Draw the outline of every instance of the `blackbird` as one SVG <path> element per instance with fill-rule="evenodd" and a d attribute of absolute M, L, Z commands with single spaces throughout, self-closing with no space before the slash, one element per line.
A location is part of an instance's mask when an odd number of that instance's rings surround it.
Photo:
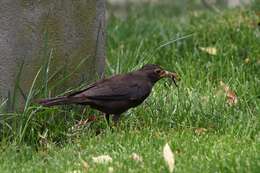
<path fill-rule="evenodd" d="M 115 123 L 119 120 L 120 114 L 126 111 L 130 108 L 135 107 L 139 105 L 148 97 L 151 92 L 152 88 L 156 82 L 162 78 L 167 77 L 172 79 L 176 85 L 175 79 L 178 80 L 178 77 L 176 73 L 166 71 L 162 69 L 159 65 L 151 64 L 146 64 L 141 69 L 125 74 L 116 75 L 109 78 L 100 80 L 88 86 L 84 89 L 70 94 L 68 95 L 55 98 L 46 99 L 39 101 L 39 104 L 45 106 L 64 105 L 71 104 L 88 105 L 93 108 L 105 113 L 106 120 L 109 124 L 109 115 L 113 113 L 113 120 Z"/>

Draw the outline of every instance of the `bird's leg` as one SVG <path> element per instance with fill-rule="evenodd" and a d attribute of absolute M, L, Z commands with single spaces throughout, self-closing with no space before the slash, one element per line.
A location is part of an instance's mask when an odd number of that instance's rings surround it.
<path fill-rule="evenodd" d="M 109 114 L 105 114 L 106 121 L 109 126 Z"/>
<path fill-rule="evenodd" d="M 112 119 L 115 124 L 117 124 L 119 120 L 120 116 L 120 114 L 115 114 Z"/>

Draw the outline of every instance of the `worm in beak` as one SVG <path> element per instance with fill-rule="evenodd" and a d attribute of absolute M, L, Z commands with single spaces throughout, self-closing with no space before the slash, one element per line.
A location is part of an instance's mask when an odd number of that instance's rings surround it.
<path fill-rule="evenodd" d="M 178 87 L 177 83 L 175 82 L 177 81 L 181 80 L 180 79 L 179 75 L 177 73 L 171 72 L 164 70 L 164 71 L 161 75 L 161 77 L 167 77 L 172 79 L 176 87 Z"/>

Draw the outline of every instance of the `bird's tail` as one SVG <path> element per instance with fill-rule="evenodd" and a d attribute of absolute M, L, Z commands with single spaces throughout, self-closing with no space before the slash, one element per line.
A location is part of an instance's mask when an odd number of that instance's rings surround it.
<path fill-rule="evenodd" d="M 50 107 L 49 106 L 61 105 L 66 104 L 70 104 L 70 101 L 67 96 L 63 96 L 61 97 L 46 99 L 40 100 L 36 102 L 40 104 L 41 105 L 46 106 Z"/>

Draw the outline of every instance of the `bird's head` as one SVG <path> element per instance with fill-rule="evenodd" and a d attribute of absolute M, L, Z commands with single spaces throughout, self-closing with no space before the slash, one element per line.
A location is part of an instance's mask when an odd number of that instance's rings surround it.
<path fill-rule="evenodd" d="M 179 80 L 179 76 L 176 73 L 167 71 L 163 69 L 158 65 L 154 64 L 149 64 L 145 65 L 139 70 L 145 73 L 150 80 L 154 83 L 163 78 L 171 78 L 173 80 L 175 85 L 177 86 L 176 81 L 177 80 Z"/>

